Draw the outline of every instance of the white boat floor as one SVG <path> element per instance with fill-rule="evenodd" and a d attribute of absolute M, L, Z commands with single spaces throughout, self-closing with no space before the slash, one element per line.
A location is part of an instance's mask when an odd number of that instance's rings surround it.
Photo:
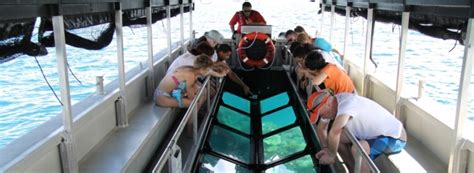
<path fill-rule="evenodd" d="M 129 120 L 129 126 L 125 128 L 117 128 L 113 131 L 86 156 L 80 163 L 80 172 L 122 172 L 135 171 L 142 172 L 144 168 L 153 154 L 156 148 L 167 132 L 170 126 L 174 120 L 173 115 L 176 111 L 174 109 L 155 106 L 154 102 L 150 101 L 141 105 L 134 111 L 132 113 Z"/>

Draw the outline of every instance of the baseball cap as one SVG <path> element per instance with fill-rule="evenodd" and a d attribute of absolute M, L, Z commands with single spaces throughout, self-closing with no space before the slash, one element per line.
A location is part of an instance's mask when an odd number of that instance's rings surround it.
<path fill-rule="evenodd" d="M 224 39 L 223 35 L 217 31 L 215 30 L 211 30 L 205 33 L 206 38 L 207 36 L 210 40 L 211 39 L 220 44 L 222 44 Z"/>
<path fill-rule="evenodd" d="M 310 121 L 313 125 L 317 121 L 319 116 L 319 112 L 322 106 L 328 101 L 329 97 L 331 94 L 327 91 L 324 90 L 322 91 L 315 92 L 311 94 L 307 101 L 307 109 L 309 110 L 310 114 Z"/>

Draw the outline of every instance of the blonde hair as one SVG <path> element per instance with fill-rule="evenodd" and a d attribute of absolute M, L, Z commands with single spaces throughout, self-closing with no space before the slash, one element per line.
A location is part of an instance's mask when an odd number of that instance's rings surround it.
<path fill-rule="evenodd" d="M 311 38 L 308 34 L 304 33 L 299 33 L 296 38 L 296 41 L 302 43 L 311 43 Z"/>
<path fill-rule="evenodd" d="M 205 68 L 209 68 L 213 63 L 209 56 L 204 54 L 201 54 L 197 56 L 195 61 L 194 62 L 194 68 L 201 69 Z"/>

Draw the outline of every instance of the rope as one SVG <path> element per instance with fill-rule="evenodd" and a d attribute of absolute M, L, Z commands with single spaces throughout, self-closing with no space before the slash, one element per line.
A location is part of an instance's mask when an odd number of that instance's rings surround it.
<path fill-rule="evenodd" d="M 36 56 L 34 56 L 36 62 L 43 76 L 43 77 L 45 80 L 50 89 L 53 93 L 58 101 L 61 105 L 62 107 L 63 105 L 59 98 L 52 87 L 47 79 L 41 66 Z"/>
<path fill-rule="evenodd" d="M 369 56 L 372 63 L 374 64 L 376 70 L 378 67 L 378 65 L 373 58 L 372 53 L 373 48 L 373 44 L 374 40 L 373 42 L 374 35 L 375 31 L 374 33 L 375 23 L 375 17 L 372 21 L 372 28 L 371 37 L 370 39 L 372 40 L 370 46 L 370 56 Z"/>
<path fill-rule="evenodd" d="M 69 71 L 76 80 L 76 82 L 77 80 L 79 84 L 82 85 L 83 85 L 83 84 L 73 72 L 69 65 L 69 63 L 65 64 L 67 65 Z"/>
<path fill-rule="evenodd" d="M 252 47 L 255 42 L 258 35 L 258 33 L 256 33 L 252 42 L 249 46 L 245 47 L 237 48 L 237 50 L 242 49 L 247 49 L 251 47 Z"/>

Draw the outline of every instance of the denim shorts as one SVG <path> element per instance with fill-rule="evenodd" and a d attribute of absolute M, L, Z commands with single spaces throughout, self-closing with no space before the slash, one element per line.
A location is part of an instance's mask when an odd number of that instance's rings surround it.
<path fill-rule="evenodd" d="M 399 139 L 396 139 L 391 137 L 383 136 L 379 136 L 379 137 L 367 141 L 370 147 L 370 152 L 369 157 L 373 160 L 378 156 L 383 153 L 386 154 L 393 154 L 401 152 L 401 150 L 405 147 L 406 143 L 406 142 Z"/>

